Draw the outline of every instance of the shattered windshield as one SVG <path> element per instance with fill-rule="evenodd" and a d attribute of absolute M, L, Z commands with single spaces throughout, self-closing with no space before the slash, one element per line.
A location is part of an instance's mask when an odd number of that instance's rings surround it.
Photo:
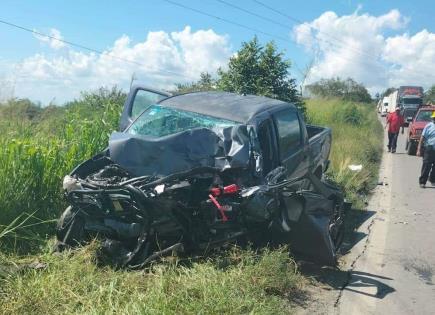
<path fill-rule="evenodd" d="M 142 113 L 139 117 L 130 127 L 126 132 L 130 134 L 157 137 L 161 137 L 195 128 L 213 128 L 217 127 L 222 128 L 237 125 L 233 121 L 216 118 L 209 116 L 196 113 L 169 108 L 157 105 L 152 105 Z"/>
<path fill-rule="evenodd" d="M 432 115 L 432 111 L 420 111 L 417 117 L 416 116 L 416 121 L 422 121 L 429 122 L 433 119 L 431 117 Z"/>

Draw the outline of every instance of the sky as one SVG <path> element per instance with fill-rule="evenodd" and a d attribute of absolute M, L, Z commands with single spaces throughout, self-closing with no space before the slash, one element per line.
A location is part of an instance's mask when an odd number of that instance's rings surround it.
<path fill-rule="evenodd" d="M 262 44 L 273 40 L 278 48 L 292 64 L 289 75 L 296 78 L 299 84 L 308 84 L 323 78 L 350 77 L 364 84 L 373 95 L 391 86 L 410 85 L 422 85 L 425 89 L 435 83 L 435 4 L 430 0 L 361 1 L 345 0 L 328 1 L 320 0 L 288 1 L 280 0 L 190 0 L 104 1 L 0 0 L 0 101 L 12 97 L 29 98 L 45 105 L 49 103 L 62 104 L 79 96 L 81 91 L 116 85 L 128 91 L 132 78 L 151 87 L 167 90 L 173 88 L 175 84 L 196 81 L 203 70 L 215 74 L 218 68 L 225 68 L 229 59 L 240 48 L 242 41 L 250 41 L 256 34 Z M 34 31 L 30 32 L 3 23 L 5 22 Z M 61 39 L 81 46 L 72 46 L 55 39 Z"/>

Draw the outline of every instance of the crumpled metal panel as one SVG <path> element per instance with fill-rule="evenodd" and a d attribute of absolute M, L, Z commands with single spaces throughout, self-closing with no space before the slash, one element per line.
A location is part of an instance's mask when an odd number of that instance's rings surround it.
<path fill-rule="evenodd" d="M 228 168 L 245 168 L 249 167 L 250 151 L 249 138 L 246 124 L 214 130 L 206 128 L 198 128 L 159 138 L 155 138 L 118 132 L 112 134 L 109 141 L 109 154 L 111 159 L 135 176 L 151 175 L 164 176 L 199 167 L 213 167 L 219 170 L 224 170 Z"/>

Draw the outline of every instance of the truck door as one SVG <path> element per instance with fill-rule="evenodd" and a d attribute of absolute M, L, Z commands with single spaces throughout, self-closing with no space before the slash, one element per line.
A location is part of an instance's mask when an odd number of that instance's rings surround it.
<path fill-rule="evenodd" d="M 140 86 L 132 87 L 124 105 L 124 108 L 121 116 L 119 128 L 120 131 L 124 131 L 137 117 L 139 115 L 148 107 L 153 104 L 155 104 L 164 99 L 171 96 L 171 94 L 166 92 L 156 90 Z"/>
<path fill-rule="evenodd" d="M 278 148 L 277 143 L 276 133 L 274 127 L 274 123 L 272 118 L 268 118 L 259 124 L 258 133 L 258 137 L 262 154 L 263 161 L 262 166 L 263 177 L 265 176 L 274 169 L 279 166 L 279 161 L 277 149 Z"/>
<path fill-rule="evenodd" d="M 308 170 L 309 164 L 309 148 L 304 138 L 304 133 L 302 129 L 299 116 L 297 110 L 292 108 L 290 108 L 274 113 L 273 115 L 276 128 L 278 140 L 278 148 L 281 165 L 287 169 L 287 177 L 291 179 L 305 176 Z"/>

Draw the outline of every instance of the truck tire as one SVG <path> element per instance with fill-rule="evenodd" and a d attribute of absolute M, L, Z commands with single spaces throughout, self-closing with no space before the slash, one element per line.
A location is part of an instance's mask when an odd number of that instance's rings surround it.
<path fill-rule="evenodd" d="M 84 218 L 80 216 L 75 212 L 73 210 L 71 206 L 68 206 L 62 214 L 57 223 L 56 229 L 56 233 L 58 241 L 71 246 L 77 245 L 82 243 L 84 235 L 84 228 L 85 222 Z"/>
<path fill-rule="evenodd" d="M 414 142 L 409 142 L 407 146 L 407 154 L 410 155 L 416 155 L 417 148 L 417 144 Z"/>

